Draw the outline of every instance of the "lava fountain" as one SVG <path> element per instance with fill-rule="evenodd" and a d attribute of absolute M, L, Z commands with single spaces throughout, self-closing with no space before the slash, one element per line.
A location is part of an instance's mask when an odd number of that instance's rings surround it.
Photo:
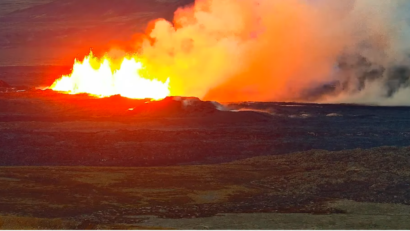
<path fill-rule="evenodd" d="M 75 60 L 71 75 L 62 76 L 53 83 L 50 89 L 70 94 L 74 94 L 85 93 L 99 97 L 108 97 L 114 95 L 119 95 L 130 98 L 141 99 L 150 98 L 156 100 L 162 99 L 170 95 L 169 78 L 164 82 L 150 77 L 144 70 L 144 66 L 143 61 L 133 57 L 131 58 L 127 57 L 123 58 L 119 65 L 108 57 L 104 57 L 100 59 L 93 56 L 92 52 L 81 61 Z"/>

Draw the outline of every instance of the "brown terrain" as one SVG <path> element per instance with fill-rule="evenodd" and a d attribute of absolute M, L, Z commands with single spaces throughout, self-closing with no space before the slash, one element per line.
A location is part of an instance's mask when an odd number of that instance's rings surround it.
<path fill-rule="evenodd" d="M 336 152 L 315 150 L 307 152 L 284 155 L 252 158 L 223 164 L 160 167 L 0 167 L 0 179 L 2 186 L 0 190 L 0 226 L 5 229 L 24 229 L 28 228 L 45 229 L 136 229 L 167 228 L 200 229 L 381 229 L 409 229 L 410 150 L 406 148 L 376 148 L 369 150 L 355 150 Z"/>

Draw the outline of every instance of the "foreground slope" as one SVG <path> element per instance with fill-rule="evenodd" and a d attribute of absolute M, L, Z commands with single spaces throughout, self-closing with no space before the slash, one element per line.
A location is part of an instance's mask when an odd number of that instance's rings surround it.
<path fill-rule="evenodd" d="M 410 228 L 407 221 L 410 213 L 410 148 L 386 148 L 332 152 L 319 150 L 285 155 L 252 158 L 224 164 L 195 166 L 136 168 L 48 167 L 0 167 L 0 224 L 5 228 L 26 228 L 36 223 L 40 228 L 126 228 L 135 227 L 196 228 L 242 228 L 230 222 L 241 217 L 243 228 L 356 228 L 386 228 L 393 229 Z M 260 221 L 266 221 L 265 226 L 261 226 Z M 221 216 L 216 214 L 228 214 Z"/>

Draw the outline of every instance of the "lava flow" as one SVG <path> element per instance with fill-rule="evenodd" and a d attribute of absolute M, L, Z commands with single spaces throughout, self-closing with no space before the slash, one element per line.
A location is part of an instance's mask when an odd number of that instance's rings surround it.
<path fill-rule="evenodd" d="M 108 97 L 114 95 L 120 95 L 125 97 L 139 99 L 150 98 L 156 100 L 162 99 L 170 95 L 169 78 L 164 82 L 156 79 L 149 78 L 144 71 L 144 65 L 140 59 L 124 57 L 118 66 L 110 58 L 106 57 L 99 59 L 93 56 L 92 52 L 84 58 L 82 62 L 75 60 L 71 75 L 63 76 L 54 82 L 50 88 L 51 90 L 72 94 L 85 93 L 99 97 Z"/>

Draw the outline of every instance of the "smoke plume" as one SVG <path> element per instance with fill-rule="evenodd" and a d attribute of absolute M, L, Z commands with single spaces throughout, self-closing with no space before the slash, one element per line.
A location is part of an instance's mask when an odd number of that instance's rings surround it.
<path fill-rule="evenodd" d="M 406 0 L 221 0 L 197 0 L 195 4 L 176 10 L 173 23 L 160 19 L 152 23 L 139 51 L 139 56 L 148 61 L 147 72 L 164 79 L 170 77 L 172 94 L 199 97 L 203 99 L 226 102 L 239 101 L 271 101 L 340 102 L 394 105 L 410 105 L 410 89 L 409 85 L 410 65 L 407 42 L 410 37 L 407 14 L 410 10 L 410 3 Z"/>

